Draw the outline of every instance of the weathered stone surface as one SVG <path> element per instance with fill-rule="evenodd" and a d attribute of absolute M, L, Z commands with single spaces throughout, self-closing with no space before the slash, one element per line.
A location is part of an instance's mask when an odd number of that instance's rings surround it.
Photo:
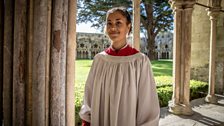
<path fill-rule="evenodd" d="M 201 67 L 208 63 L 209 59 L 209 49 L 210 31 L 210 23 L 208 15 L 207 17 L 207 12 L 204 7 L 203 7 L 196 5 L 195 4 L 194 9 L 192 16 L 192 42 L 191 63 L 191 67 L 193 68 L 197 67 Z M 198 3 L 205 4 L 206 6 L 206 0 L 198 0 Z"/>
<path fill-rule="evenodd" d="M 12 90 L 12 82 L 13 78 L 12 74 L 13 60 L 13 21 L 14 13 L 13 2 L 12 0 L 9 0 L 5 1 L 5 7 L 4 25 L 4 37 L 3 60 L 4 61 L 3 64 L 3 109 L 4 125 L 9 126 L 13 125 L 12 124 L 12 95 L 13 97 Z"/>
<path fill-rule="evenodd" d="M 27 2 L 26 0 L 22 0 L 20 1 L 15 1 L 15 6 L 14 25 L 14 32 L 13 59 L 13 91 L 12 89 L 13 95 L 13 104 L 12 109 L 13 107 L 12 125 L 15 126 L 23 126 L 25 123 L 25 98 L 26 74 L 26 70 L 27 66 L 26 61 L 27 56 L 25 52 L 27 43 L 26 39 L 27 35 L 26 33 L 27 31 L 26 26 L 27 28 L 27 14 Z"/>
<path fill-rule="evenodd" d="M 192 23 L 193 21 L 192 28 L 192 43 L 191 64 L 191 79 L 194 79 L 208 82 L 209 74 L 208 76 L 209 70 L 209 66 L 208 68 L 209 63 L 210 53 L 210 35 L 211 27 L 209 18 L 210 18 L 207 14 L 206 8 L 201 6 L 196 5 L 194 10 L 193 12 Z M 224 43 L 223 45 L 224 35 L 223 36 L 224 30 L 223 28 L 224 24 L 224 13 L 219 13 L 219 15 L 217 21 L 217 28 L 216 45 L 214 50 L 215 56 L 214 60 L 215 60 L 215 70 L 212 75 L 215 75 L 215 87 L 217 92 L 221 92 L 217 90 L 221 90 L 223 83 L 222 81 L 224 77 L 222 75 L 222 71 L 223 67 L 224 66 L 219 64 L 224 61 Z M 207 5 L 208 0 L 198 0 L 197 2 L 202 4 Z M 224 4 L 224 1 L 222 1 L 221 5 L 223 8 Z"/>
<path fill-rule="evenodd" d="M 31 60 L 32 66 L 32 73 L 31 71 L 32 79 L 31 83 L 32 87 L 31 91 L 32 93 L 32 120 L 32 124 L 33 126 L 37 126 L 46 125 L 45 122 L 45 103 L 46 103 L 45 99 L 46 85 L 47 87 L 46 76 L 48 76 L 46 72 L 48 68 L 46 64 L 46 60 L 49 55 L 49 53 L 47 53 L 47 44 L 48 16 L 51 16 L 47 13 L 47 1 L 33 1 L 33 15 L 33 23 L 33 28 L 31 31 L 33 30 L 33 40 L 31 40 L 29 44 L 31 44 L 30 53 L 32 61 Z"/>
<path fill-rule="evenodd" d="M 208 72 L 209 74 L 208 64 L 205 65 L 200 67 L 191 67 L 191 79 L 197 80 L 201 81 L 208 82 Z"/>
<path fill-rule="evenodd" d="M 223 94 L 224 92 L 224 62 L 216 62 L 217 66 L 216 64 L 216 84 L 215 82 L 216 86 L 215 85 L 216 88 L 215 89 L 216 93 L 221 94 Z"/>

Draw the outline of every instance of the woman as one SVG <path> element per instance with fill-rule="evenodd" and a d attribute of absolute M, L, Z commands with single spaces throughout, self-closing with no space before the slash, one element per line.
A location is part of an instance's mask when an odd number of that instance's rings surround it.
<path fill-rule="evenodd" d="M 125 8 L 121 7 L 111 8 L 107 13 L 106 18 L 106 33 L 111 41 L 111 45 L 109 48 L 95 56 L 88 78 L 86 82 L 85 89 L 84 102 L 80 112 L 80 116 L 83 121 L 83 126 L 91 125 L 92 126 L 157 126 L 159 119 L 159 106 L 155 83 L 152 72 L 150 62 L 147 56 L 139 52 L 127 44 L 127 40 L 126 36 L 130 34 L 131 30 L 131 18 L 129 14 Z"/>

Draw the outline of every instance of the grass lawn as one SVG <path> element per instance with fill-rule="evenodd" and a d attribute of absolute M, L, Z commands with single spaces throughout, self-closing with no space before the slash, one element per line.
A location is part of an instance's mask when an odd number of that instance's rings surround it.
<path fill-rule="evenodd" d="M 155 77 L 160 76 L 172 76 L 172 60 L 160 60 L 156 61 L 153 61 L 151 62 L 153 71 Z"/>
<path fill-rule="evenodd" d="M 87 78 L 92 62 L 92 60 L 76 60 L 76 65 L 75 69 L 76 67 L 75 74 L 76 75 L 75 78 L 76 76 L 75 81 L 75 99 L 76 99 L 75 101 L 76 105 L 81 105 L 82 103 L 80 102 L 83 102 L 79 99 L 83 99 L 84 90 L 85 82 Z"/>
<path fill-rule="evenodd" d="M 76 73 L 75 83 L 77 84 L 81 83 L 85 83 L 86 80 L 92 63 L 92 60 L 76 60 L 76 68 L 75 73 L 76 71 L 75 75 Z"/>

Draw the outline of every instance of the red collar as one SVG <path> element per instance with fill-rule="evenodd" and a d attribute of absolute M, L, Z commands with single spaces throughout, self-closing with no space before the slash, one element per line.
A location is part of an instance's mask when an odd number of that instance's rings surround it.
<path fill-rule="evenodd" d="M 108 55 L 117 56 L 126 56 L 133 55 L 139 52 L 139 51 L 134 48 L 133 48 L 129 45 L 127 44 L 126 46 L 119 50 L 115 50 L 111 47 L 107 48 L 105 51 Z"/>

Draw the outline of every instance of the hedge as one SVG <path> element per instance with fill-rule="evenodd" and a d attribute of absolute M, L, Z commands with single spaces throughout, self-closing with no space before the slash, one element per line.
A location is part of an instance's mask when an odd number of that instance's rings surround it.
<path fill-rule="evenodd" d="M 205 82 L 198 81 L 194 80 L 191 80 L 190 83 L 190 100 L 196 99 L 198 98 L 205 97 L 206 92 L 207 94 L 208 88 L 208 84 Z M 161 85 L 157 86 L 157 91 L 159 99 L 160 107 L 164 107 L 168 105 L 168 103 L 171 99 L 172 97 L 173 89 L 172 84 L 164 84 L 166 85 Z"/>

